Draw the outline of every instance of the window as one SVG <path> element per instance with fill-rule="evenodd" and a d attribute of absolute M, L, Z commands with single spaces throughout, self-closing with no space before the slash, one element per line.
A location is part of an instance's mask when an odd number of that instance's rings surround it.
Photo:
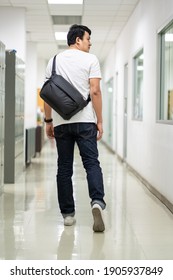
<path fill-rule="evenodd" d="M 113 78 L 112 78 L 106 83 L 107 93 L 107 115 L 108 119 L 107 120 L 108 136 L 107 140 L 110 146 L 112 147 L 112 134 L 113 122 L 112 124 L 113 118 Z"/>
<path fill-rule="evenodd" d="M 134 95 L 133 114 L 133 118 L 136 120 L 142 120 L 143 116 L 143 63 L 144 59 L 143 50 L 141 50 L 134 58 Z"/>
<path fill-rule="evenodd" d="M 161 31 L 160 35 L 161 37 L 161 48 L 160 79 L 160 103 L 159 109 L 160 107 L 159 114 L 159 119 L 162 120 L 173 120 L 173 20 L 165 29 Z"/>

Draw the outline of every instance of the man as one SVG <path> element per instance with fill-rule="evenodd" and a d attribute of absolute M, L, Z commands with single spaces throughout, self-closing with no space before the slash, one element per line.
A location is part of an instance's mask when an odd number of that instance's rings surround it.
<path fill-rule="evenodd" d="M 93 228 L 94 232 L 103 232 L 105 229 L 102 212 L 105 208 L 103 179 L 102 173 L 98 157 L 97 140 L 101 139 L 103 134 L 102 121 L 102 102 L 100 86 L 100 82 L 101 76 L 99 63 L 97 57 L 89 52 L 91 45 L 90 39 L 91 31 L 88 27 L 74 24 L 69 30 L 67 37 L 68 49 L 60 53 L 56 57 L 56 73 L 62 76 L 81 92 L 86 99 L 90 93 L 91 101 L 88 105 L 69 120 L 65 120 L 53 110 L 50 107 L 47 103 L 44 104 L 45 110 L 46 133 L 49 138 L 55 138 L 57 147 L 58 157 L 57 184 L 59 206 L 63 217 L 65 226 L 72 226 L 75 222 L 75 205 L 73 195 L 73 187 L 72 182 L 74 149 L 75 143 L 77 143 L 85 170 L 86 170 L 89 193 L 91 200 L 92 213 L 94 221 Z M 46 71 L 46 76 L 48 79 L 51 75 L 52 64 L 53 58 L 49 62 Z"/>

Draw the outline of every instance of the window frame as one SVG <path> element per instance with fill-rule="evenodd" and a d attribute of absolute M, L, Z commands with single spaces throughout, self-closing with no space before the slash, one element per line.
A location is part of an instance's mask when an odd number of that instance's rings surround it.
<path fill-rule="evenodd" d="M 137 87 L 137 80 L 136 82 L 137 76 L 137 65 L 136 60 L 143 54 L 144 56 L 144 49 L 142 46 L 136 53 L 133 57 L 133 103 L 132 107 L 133 105 L 132 112 L 132 119 L 135 121 L 141 121 L 142 123 L 143 119 L 143 94 L 142 97 L 142 113 L 140 117 L 136 117 L 135 114 L 136 103 L 137 89 L 136 91 Z M 143 61 L 143 83 L 144 81 L 144 59 Z"/>
<path fill-rule="evenodd" d="M 169 119 L 164 119 L 164 112 L 165 114 L 164 107 L 164 102 L 165 95 L 164 91 L 165 79 L 165 75 L 161 75 L 166 72 L 165 71 L 165 36 L 166 32 L 170 29 L 171 26 L 173 29 L 173 19 L 170 19 L 164 27 L 160 28 L 160 29 L 158 32 L 158 63 L 157 67 L 158 71 L 157 78 L 158 76 L 157 83 L 157 90 L 158 93 L 157 98 L 157 102 L 156 119 L 157 123 L 168 124 L 172 125 L 173 124 L 173 120 Z M 168 107 L 168 103 L 167 101 L 167 105 Z M 163 54 L 164 52 L 164 56 Z"/>

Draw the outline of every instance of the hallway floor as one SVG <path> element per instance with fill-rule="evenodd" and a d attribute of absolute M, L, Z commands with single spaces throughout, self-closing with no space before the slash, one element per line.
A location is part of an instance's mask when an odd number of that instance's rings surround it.
<path fill-rule="evenodd" d="M 31 164 L 15 183 L 4 186 L 4 192 L 0 197 L 0 259 L 33 260 L 88 260 L 92 259 L 99 260 L 114 260 L 112 259 L 125 260 L 142 259 L 146 260 L 173 259 L 173 215 L 157 198 L 153 196 L 133 174 L 129 172 L 124 164 L 119 161 L 115 155 L 109 152 L 106 147 L 99 142 L 100 160 L 104 176 L 107 209 L 104 212 L 105 223 L 106 229 L 104 233 L 94 233 L 92 229 L 93 220 L 85 175 L 77 148 L 75 152 L 74 175 L 74 194 L 76 202 L 76 224 L 71 227 L 64 227 L 62 218 L 57 204 L 56 185 L 56 150 L 54 142 L 47 142 L 44 146 L 41 155 L 33 159 Z"/>

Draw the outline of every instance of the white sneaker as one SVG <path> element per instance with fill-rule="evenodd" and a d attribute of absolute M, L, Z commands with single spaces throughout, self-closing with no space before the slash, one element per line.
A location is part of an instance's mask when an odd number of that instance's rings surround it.
<path fill-rule="evenodd" d="M 76 221 L 74 217 L 72 216 L 66 216 L 64 219 L 64 225 L 67 226 L 72 226 Z"/>
<path fill-rule="evenodd" d="M 103 211 L 99 204 L 95 203 L 92 208 L 93 220 L 94 218 L 93 231 L 96 232 L 103 232 L 105 229 L 105 227 L 102 215 L 102 211 Z"/>

